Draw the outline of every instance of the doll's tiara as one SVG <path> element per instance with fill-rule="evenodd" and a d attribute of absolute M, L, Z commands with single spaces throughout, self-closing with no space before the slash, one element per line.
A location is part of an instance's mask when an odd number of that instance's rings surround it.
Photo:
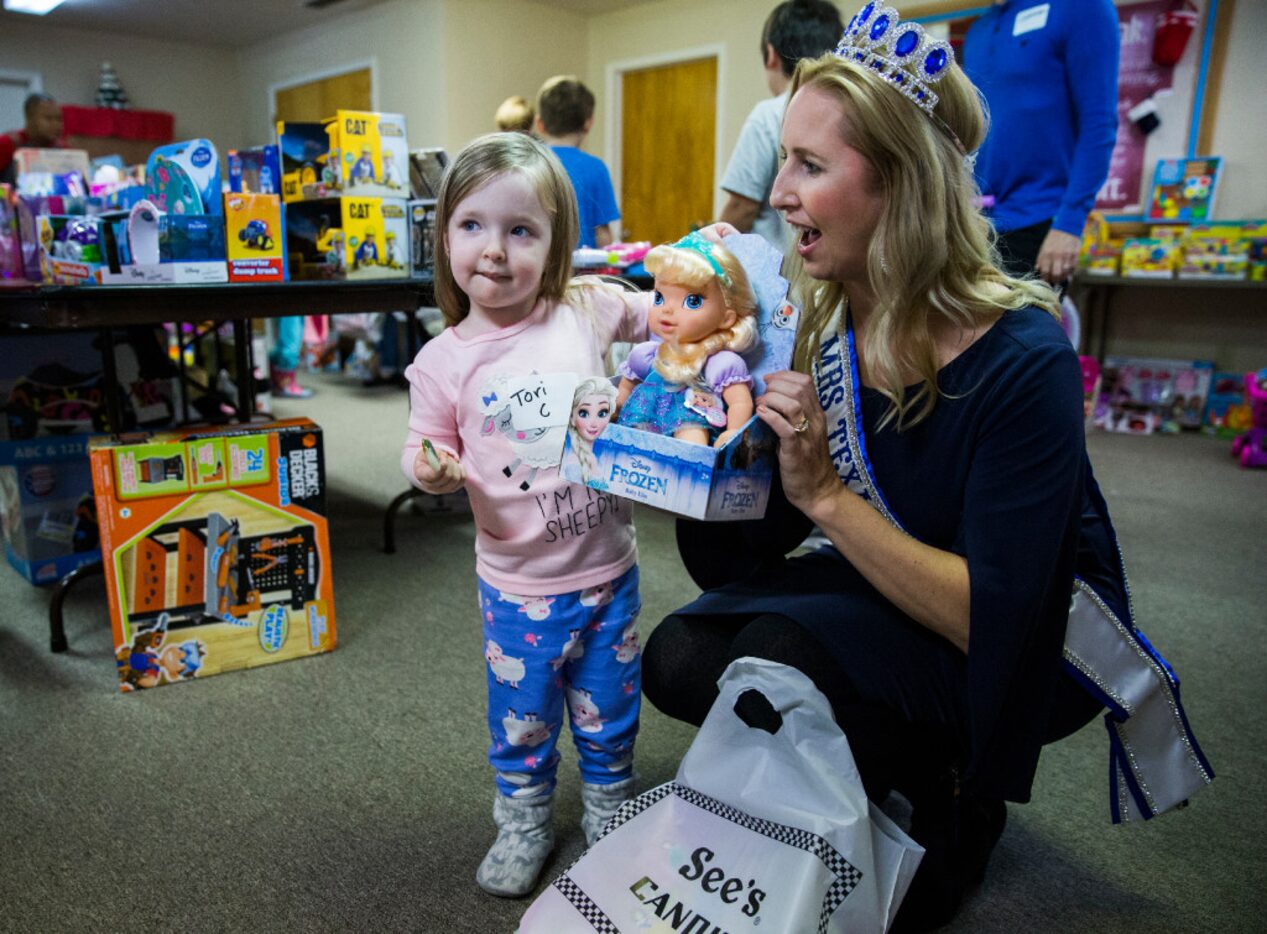
<path fill-rule="evenodd" d="M 953 50 L 947 42 L 933 38 L 916 22 L 902 22 L 896 9 L 876 2 L 869 2 L 851 19 L 834 51 L 837 57 L 869 68 L 932 118 L 954 141 L 962 152 L 965 148 L 947 124 L 936 115 L 934 109 L 939 99 L 932 87 L 943 78 L 954 61 Z"/>
<path fill-rule="evenodd" d="M 673 244 L 672 248 L 690 250 L 702 256 L 709 264 L 724 286 L 729 287 L 731 281 L 729 275 L 724 269 L 714 255 L 715 243 L 705 238 L 696 231 L 692 231 Z"/>

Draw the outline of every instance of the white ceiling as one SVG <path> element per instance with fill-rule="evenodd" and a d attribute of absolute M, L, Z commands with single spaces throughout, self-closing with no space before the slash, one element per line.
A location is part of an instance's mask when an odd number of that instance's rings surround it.
<path fill-rule="evenodd" d="M 0 11 L 0 32 L 8 20 L 37 21 L 52 26 L 214 45 L 239 45 L 287 33 L 378 4 L 384 0 L 339 0 L 317 9 L 305 7 L 305 0 L 68 0 L 43 18 Z M 591 14 L 637 5 L 649 0 L 549 0 L 549 5 Z"/>

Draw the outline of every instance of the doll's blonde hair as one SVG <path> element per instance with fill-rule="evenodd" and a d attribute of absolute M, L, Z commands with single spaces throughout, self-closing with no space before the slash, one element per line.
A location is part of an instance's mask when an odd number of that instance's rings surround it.
<path fill-rule="evenodd" d="M 757 302 L 746 273 L 737 258 L 721 244 L 714 244 L 711 254 L 726 275 L 720 276 L 707 259 L 696 250 L 665 244 L 649 250 L 644 260 L 645 269 L 658 279 L 679 286 L 695 289 L 704 289 L 713 281 L 718 281 L 726 308 L 735 312 L 737 319 L 732 327 L 717 331 L 697 342 L 684 344 L 675 350 L 665 343 L 656 351 L 654 367 L 666 381 L 683 385 L 699 381 L 707 358 L 722 350 L 744 353 L 756 343 L 758 333 L 757 320 Z"/>
<path fill-rule="evenodd" d="M 988 123 L 978 92 L 957 64 L 950 66 L 937 86 L 936 116 L 954 133 L 955 139 L 873 70 L 830 54 L 798 64 L 789 95 L 809 86 L 827 94 L 841 105 L 840 146 L 850 146 L 866 159 L 885 204 L 868 248 L 867 271 L 876 302 L 859 337 L 862 358 L 871 381 L 891 403 L 880 425 L 895 421 L 899 430 L 915 425 L 930 414 L 936 402 L 939 362 L 932 329 L 941 318 L 967 331 L 1001 313 L 1035 304 L 1058 317 L 1058 302 L 1052 289 L 1035 279 L 1016 279 L 1002 272 L 990 225 L 976 206 L 979 193 L 963 152 L 975 152 L 985 139 Z M 806 274 L 799 256 L 792 252 L 784 265 L 803 310 L 794 353 L 794 368 L 809 373 L 823 335 L 837 325 L 847 297 L 840 283 L 814 280 Z M 913 371 L 921 377 L 921 388 L 908 395 L 904 375 Z"/>
<path fill-rule="evenodd" d="M 450 265 L 447 241 L 448 223 L 461 202 L 480 187 L 508 173 L 517 172 L 529 181 L 551 223 L 551 237 L 538 296 L 557 301 L 562 299 L 571 278 L 571 255 L 580 233 L 574 189 L 558 158 L 543 144 L 526 134 L 517 132 L 500 132 L 481 136 L 462 149 L 447 169 L 441 183 L 437 204 L 435 282 L 437 302 L 448 326 L 456 326 L 470 313 L 470 299 L 456 284 Z"/>

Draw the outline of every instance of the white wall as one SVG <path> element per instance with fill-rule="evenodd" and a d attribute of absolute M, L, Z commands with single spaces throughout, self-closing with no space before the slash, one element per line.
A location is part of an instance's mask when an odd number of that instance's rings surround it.
<path fill-rule="evenodd" d="M 1262 60 L 1264 39 L 1267 35 L 1267 4 L 1261 0 L 1240 0 L 1235 5 L 1216 115 L 1212 152 L 1197 155 L 1223 155 L 1225 172 L 1215 206 L 1217 216 L 1230 219 L 1267 218 L 1267 108 L 1267 95 L 1263 79 L 1267 72 Z"/>
<path fill-rule="evenodd" d="M 437 137 L 446 124 L 450 101 L 446 94 L 444 64 L 446 52 L 444 10 L 442 0 L 391 0 L 322 24 L 245 47 L 234 56 L 240 92 L 239 102 L 246 145 L 258 145 L 274 140 L 271 88 L 372 65 L 374 103 L 380 111 L 404 114 L 411 148 L 442 144 Z"/>
<path fill-rule="evenodd" d="M 0 34 L 0 68 L 41 73 L 44 91 L 64 103 L 93 106 L 102 62 L 110 60 L 133 107 L 174 113 L 176 139 L 207 137 L 222 151 L 241 144 L 240 93 L 234 56 L 228 49 L 53 27 L 32 18 L 6 16 Z M 23 125 L 21 112 L 14 114 L 0 114 L 0 132 Z"/>

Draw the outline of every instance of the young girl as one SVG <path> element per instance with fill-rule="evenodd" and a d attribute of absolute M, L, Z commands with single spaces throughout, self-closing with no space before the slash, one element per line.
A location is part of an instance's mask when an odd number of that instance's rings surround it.
<path fill-rule="evenodd" d="M 567 423 L 545 424 L 524 415 L 541 412 L 540 395 L 528 414 L 516 404 L 562 373 L 586 376 L 605 372 L 604 357 L 611 343 L 645 338 L 648 297 L 591 280 L 570 280 L 570 258 L 578 223 L 573 188 L 555 156 L 525 133 L 498 133 L 476 139 L 459 154 L 443 178 L 437 208 L 436 294 L 448 328 L 424 346 L 406 373 L 411 386 L 411 409 L 401 468 L 415 485 L 435 495 L 466 487 L 476 522 L 476 565 L 488 684 L 489 757 L 497 788 L 492 812 L 499 835 L 477 871 L 476 882 L 491 894 L 512 897 L 529 893 L 553 844 L 552 809 L 564 709 L 569 711 L 581 774 L 585 838 L 591 843 L 618 806 L 633 794 L 632 756 L 641 702 L 639 653 L 620 649 L 640 609 L 634 532 L 629 503 L 564 480 L 557 473 Z M 566 419 L 573 403 L 570 385 L 563 399 L 545 398 Z"/>
<path fill-rule="evenodd" d="M 574 392 L 572 413 L 568 430 L 572 448 L 579 464 L 582 481 L 588 483 L 597 472 L 597 463 L 592 448 L 593 442 L 610 422 L 616 408 L 617 390 L 608 379 L 597 377 L 584 379 Z"/>
<path fill-rule="evenodd" d="M 725 247 L 692 233 L 673 244 L 656 247 L 648 253 L 643 263 L 655 277 L 654 303 L 650 315 L 650 329 L 661 339 L 636 346 L 621 368 L 618 423 L 706 445 L 716 429 L 724 429 L 714 442 L 719 447 L 753 415 L 752 380 L 740 353 L 749 349 L 757 339 L 756 300 L 741 264 Z"/>

